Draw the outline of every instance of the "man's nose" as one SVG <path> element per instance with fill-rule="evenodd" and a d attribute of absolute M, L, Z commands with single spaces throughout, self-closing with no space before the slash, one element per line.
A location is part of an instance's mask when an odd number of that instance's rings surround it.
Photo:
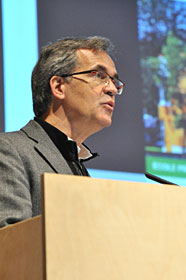
<path fill-rule="evenodd" d="M 105 84 L 104 89 L 104 93 L 114 96 L 113 95 L 115 96 L 116 95 L 118 91 L 115 85 L 111 79 L 109 79 Z"/>

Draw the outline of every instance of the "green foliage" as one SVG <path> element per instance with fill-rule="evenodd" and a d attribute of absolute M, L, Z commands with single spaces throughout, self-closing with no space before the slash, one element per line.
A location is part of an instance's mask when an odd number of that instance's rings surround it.
<path fill-rule="evenodd" d="M 179 91 L 178 87 L 178 83 L 181 72 L 183 72 L 186 65 L 186 57 L 185 46 L 182 41 L 174 36 L 173 36 L 172 32 L 169 32 L 167 38 L 166 43 L 167 44 L 162 47 L 162 52 L 165 57 L 167 61 L 167 66 L 169 74 L 167 78 L 167 99 L 170 99 L 175 93 Z"/>
<path fill-rule="evenodd" d="M 153 115 L 157 113 L 158 95 L 157 91 L 159 86 L 163 87 L 166 94 L 166 99 L 169 100 L 174 96 L 179 94 L 179 89 L 178 85 L 180 77 L 186 72 L 186 2 L 180 2 L 164 0 L 159 1 L 155 0 L 138 0 L 138 21 L 139 27 L 140 49 L 142 76 L 144 99 L 144 107 L 146 108 L 147 112 Z"/>

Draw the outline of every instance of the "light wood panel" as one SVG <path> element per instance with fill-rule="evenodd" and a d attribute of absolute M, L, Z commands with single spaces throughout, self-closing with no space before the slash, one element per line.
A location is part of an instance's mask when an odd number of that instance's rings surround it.
<path fill-rule="evenodd" d="M 42 237 L 41 216 L 33 218 L 0 229 L 0 280 L 42 280 L 43 275 L 42 256 L 43 258 L 42 241 Z"/>
<path fill-rule="evenodd" d="M 97 179 L 65 175 L 45 174 L 43 180 L 45 186 L 43 203 L 44 207 L 45 238 L 46 250 L 46 268 L 47 280 L 94 280 L 109 280 L 138 279 L 165 280 L 186 279 L 186 189 L 181 187 L 165 185 L 159 185 Z"/>

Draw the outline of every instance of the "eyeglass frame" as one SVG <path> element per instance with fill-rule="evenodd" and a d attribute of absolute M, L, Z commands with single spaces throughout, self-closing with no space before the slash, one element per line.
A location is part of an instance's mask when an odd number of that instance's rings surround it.
<path fill-rule="evenodd" d="M 89 70 L 78 72 L 73 73 L 69 74 L 66 74 L 59 76 L 64 78 L 69 77 L 70 77 L 74 75 L 87 74 L 93 72 L 104 72 L 106 75 L 107 73 L 107 75 L 113 83 L 115 85 L 114 81 L 115 79 L 119 81 L 122 85 L 122 89 L 121 93 L 119 93 L 117 92 L 118 95 L 121 95 L 123 91 L 124 86 L 125 88 L 125 83 L 121 80 L 118 78 L 110 76 L 106 71 L 102 70 L 92 69 L 94 70 Z M 116 86 L 116 88 L 118 92 L 118 88 Z M 109 84 L 105 85 L 106 86 Z"/>

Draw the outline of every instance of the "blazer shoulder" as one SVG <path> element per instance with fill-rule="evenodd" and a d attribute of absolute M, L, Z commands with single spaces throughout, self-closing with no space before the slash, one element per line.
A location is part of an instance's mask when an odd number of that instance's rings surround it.
<path fill-rule="evenodd" d="M 20 146 L 29 141 L 30 143 L 30 139 L 35 140 L 33 141 L 37 143 L 39 140 L 39 139 L 43 138 L 45 135 L 46 134 L 42 128 L 38 123 L 33 120 L 30 120 L 25 126 L 19 130 L 11 132 L 1 132 L 0 135 L 0 141 L 3 145 L 3 143 L 11 144 L 15 147 L 16 146 Z"/>

